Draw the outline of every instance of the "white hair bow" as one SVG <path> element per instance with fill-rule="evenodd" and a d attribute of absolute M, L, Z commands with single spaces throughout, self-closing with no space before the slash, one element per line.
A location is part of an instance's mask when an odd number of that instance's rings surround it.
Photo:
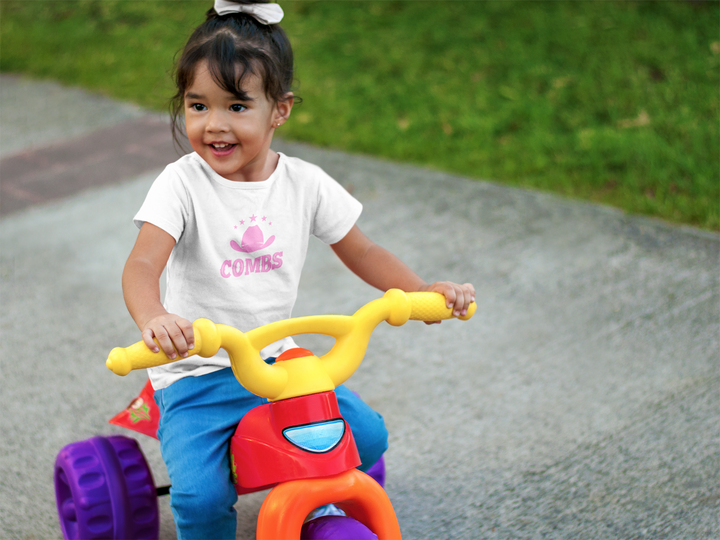
<path fill-rule="evenodd" d="M 278 4 L 274 3 L 241 4 L 224 0 L 215 0 L 214 7 L 215 11 L 221 16 L 231 13 L 245 13 L 251 15 L 261 23 L 266 25 L 277 24 L 282 20 L 284 14 L 282 9 Z"/>

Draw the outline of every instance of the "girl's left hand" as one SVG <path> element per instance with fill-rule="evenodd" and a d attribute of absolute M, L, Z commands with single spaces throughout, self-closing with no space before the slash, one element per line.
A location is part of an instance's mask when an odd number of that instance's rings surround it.
<path fill-rule="evenodd" d="M 418 289 L 418 292 L 438 292 L 444 295 L 447 303 L 447 307 L 453 309 L 453 315 L 457 317 L 466 315 L 468 307 L 471 303 L 475 301 L 475 290 L 473 285 L 469 283 L 461 285 L 447 281 L 443 281 L 423 286 Z M 426 322 L 426 324 L 438 324 L 442 321 L 433 321 L 431 322 Z"/>

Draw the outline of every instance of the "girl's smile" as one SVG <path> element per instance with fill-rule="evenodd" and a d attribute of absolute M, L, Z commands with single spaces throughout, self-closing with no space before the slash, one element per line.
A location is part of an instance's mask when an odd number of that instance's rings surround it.
<path fill-rule="evenodd" d="M 184 102 L 186 132 L 192 148 L 210 165 L 213 170 L 225 178 L 235 181 L 263 181 L 271 175 L 277 163 L 277 154 L 269 148 L 275 128 L 286 121 L 293 104 L 292 96 L 288 101 L 275 104 L 265 96 L 262 78 L 249 72 L 244 78 L 242 99 L 219 86 L 209 71 L 205 61 L 197 66 L 192 84 L 185 93 Z"/>
<path fill-rule="evenodd" d="M 212 153 L 218 157 L 223 157 L 231 154 L 234 149 L 237 145 L 236 144 L 232 144 L 221 142 L 214 142 L 210 144 Z"/>

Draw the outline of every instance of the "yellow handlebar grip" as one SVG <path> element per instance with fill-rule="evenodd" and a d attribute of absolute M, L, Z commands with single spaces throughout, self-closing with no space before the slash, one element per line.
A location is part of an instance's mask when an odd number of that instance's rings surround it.
<path fill-rule="evenodd" d="M 448 308 L 444 295 L 434 292 L 418 292 L 406 294 L 408 298 L 411 302 L 411 320 L 433 321 L 444 320 L 454 318 L 452 312 L 452 308 Z M 460 317 L 456 317 L 462 320 L 467 320 L 471 318 L 475 312 L 477 303 L 473 302 L 468 306 L 467 315 Z"/>
<path fill-rule="evenodd" d="M 136 343 L 126 348 L 116 347 L 110 353 L 106 362 L 106 366 L 117 375 L 124 376 L 128 374 L 131 370 L 159 366 L 172 361 L 161 351 L 155 354 L 149 350 L 142 340 Z"/>
<path fill-rule="evenodd" d="M 132 370 L 155 367 L 179 360 L 179 358 L 171 359 L 161 350 L 157 353 L 151 352 L 142 340 L 126 348 L 116 347 L 110 353 L 105 365 L 114 373 L 121 376 L 125 376 Z M 217 353 L 221 345 L 220 328 L 208 319 L 197 319 L 193 324 L 195 340 L 194 348 L 189 351 L 189 356 L 198 354 L 204 357 L 211 357 Z"/>

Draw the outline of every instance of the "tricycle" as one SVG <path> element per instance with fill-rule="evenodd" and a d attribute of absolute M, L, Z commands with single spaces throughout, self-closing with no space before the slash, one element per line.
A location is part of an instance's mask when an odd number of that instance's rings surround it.
<path fill-rule="evenodd" d="M 454 318 L 440 293 L 406 293 L 394 288 L 349 316 L 330 315 L 289 318 L 245 332 L 201 318 L 194 322 L 195 343 L 189 354 L 211 357 L 222 347 L 228 352 L 233 374 L 247 390 L 269 401 L 245 414 L 230 443 L 233 482 L 239 495 L 272 488 L 262 504 L 257 522 L 257 540 L 300 539 L 400 539 L 401 531 L 389 497 L 384 490 L 384 462 L 380 461 L 366 474 L 355 468 L 361 463 L 352 433 L 339 411 L 334 389 L 355 373 L 364 357 L 372 330 L 383 320 L 396 327 L 410 320 L 433 321 Z M 55 491 L 61 527 L 65 539 L 157 539 L 159 529 L 158 494 L 168 490 L 156 487 L 149 467 L 136 441 L 124 436 L 96 437 L 66 446 L 59 454 L 55 466 Z M 117 375 L 172 362 L 162 351 L 153 354 L 142 341 L 125 348 L 113 348 L 105 364 Z M 270 365 L 259 356 L 262 348 L 283 338 L 302 334 L 322 334 L 336 338 L 332 349 L 320 358 L 304 348 L 286 350 Z M 333 504 L 345 514 L 306 519 L 316 508 Z M 476 307 L 473 302 L 461 320 L 472 318 Z"/>

